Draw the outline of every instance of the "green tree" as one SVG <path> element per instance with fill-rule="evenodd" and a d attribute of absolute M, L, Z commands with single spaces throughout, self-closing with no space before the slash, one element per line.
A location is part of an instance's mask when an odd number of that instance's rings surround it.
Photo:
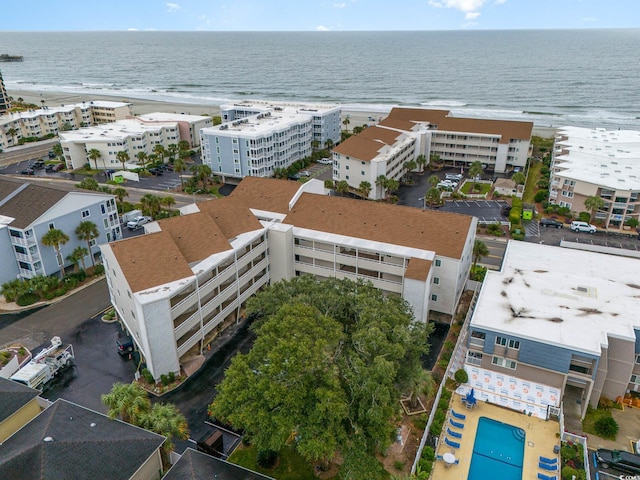
<path fill-rule="evenodd" d="M 124 212 L 124 198 L 129 196 L 128 192 L 125 188 L 121 187 L 116 187 L 113 191 L 113 193 L 119 201 L 120 205 L 121 212 L 125 213 Z"/>
<path fill-rule="evenodd" d="M 469 170 L 469 174 L 471 178 L 476 179 L 480 177 L 483 173 L 484 170 L 481 162 L 479 161 L 475 161 L 471 163 Z"/>
<path fill-rule="evenodd" d="M 349 117 L 347 116 L 342 122 L 345 127 L 345 131 L 348 132 L 348 126 L 350 123 Z"/>
<path fill-rule="evenodd" d="M 475 271 L 477 263 L 481 258 L 489 255 L 489 251 L 487 246 L 484 241 L 479 240 L 475 240 L 473 250 L 473 267 Z"/>
<path fill-rule="evenodd" d="M 518 185 L 522 185 L 525 183 L 526 179 L 525 174 L 521 172 L 517 172 L 512 175 L 511 179 Z"/>
<path fill-rule="evenodd" d="M 143 169 L 145 168 L 147 160 L 148 160 L 148 154 L 144 151 L 140 151 L 135 155 L 139 163 Z"/>
<path fill-rule="evenodd" d="M 430 184 L 432 188 L 435 188 L 438 183 L 440 182 L 440 178 L 436 175 L 431 175 L 427 180 L 429 184 Z"/>
<path fill-rule="evenodd" d="M 153 152 L 157 157 L 160 162 L 163 163 L 166 155 L 166 150 L 162 144 L 156 144 L 153 148 Z"/>
<path fill-rule="evenodd" d="M 202 190 L 206 190 L 208 182 L 212 176 L 212 172 L 211 168 L 207 165 L 203 164 L 199 164 L 197 165 L 193 165 L 190 170 L 191 170 L 194 179 L 196 183 L 202 183 Z"/>
<path fill-rule="evenodd" d="M 77 187 L 82 189 L 94 191 L 98 191 L 98 189 L 99 185 L 97 181 L 91 177 L 85 177 L 78 185 L 77 183 Z"/>
<path fill-rule="evenodd" d="M 130 159 L 128 152 L 124 151 L 119 151 L 116 153 L 116 157 L 122 164 L 122 169 L 126 171 L 126 164 Z"/>
<path fill-rule="evenodd" d="M 427 164 L 427 160 L 425 155 L 423 153 L 416 158 L 416 163 L 419 168 L 420 168 L 421 172 L 423 172 Z"/>
<path fill-rule="evenodd" d="M 180 178 L 181 184 L 181 189 L 184 189 L 183 174 L 187 169 L 186 163 L 182 157 L 178 157 L 174 162 L 174 171 L 178 173 Z"/>
<path fill-rule="evenodd" d="M 81 222 L 75 229 L 75 234 L 79 240 L 84 240 L 87 244 L 87 249 L 89 254 L 91 258 L 92 264 L 95 268 L 95 263 L 94 256 L 91 249 L 91 243 L 94 239 L 99 238 L 100 232 L 97 226 L 94 222 L 86 220 Z"/>
<path fill-rule="evenodd" d="M 314 151 L 318 149 L 320 145 L 320 141 L 316 139 L 315 139 L 311 141 L 311 145 L 313 150 Z"/>
<path fill-rule="evenodd" d="M 411 180 L 411 172 L 417 168 L 417 162 L 412 159 L 404 163 L 405 172 L 405 176 L 407 180 L 407 181 Z"/>
<path fill-rule="evenodd" d="M 52 150 L 57 160 L 62 158 L 64 153 L 63 150 L 63 149 L 60 143 L 57 143 L 52 146 Z"/>
<path fill-rule="evenodd" d="M 324 142 L 327 150 L 331 150 L 333 148 L 334 144 L 333 140 L 332 139 L 328 139 Z"/>
<path fill-rule="evenodd" d="M 398 180 L 389 178 L 387 181 L 386 187 L 389 192 L 395 192 L 398 190 L 400 185 Z"/>
<path fill-rule="evenodd" d="M 342 195 L 348 192 L 349 192 L 349 185 L 347 181 L 345 180 L 341 180 L 337 182 L 336 187 L 336 191 Z"/>
<path fill-rule="evenodd" d="M 74 264 L 76 272 L 80 263 L 82 264 L 82 269 L 86 271 L 86 267 L 84 259 L 89 253 L 86 247 L 78 246 L 66 257 L 67 260 Z"/>
<path fill-rule="evenodd" d="M 174 448 L 174 439 L 185 440 L 189 438 L 189 431 L 187 421 L 174 404 L 155 403 L 148 411 L 143 411 L 140 416 L 138 425 L 148 430 L 166 437 L 162 450 L 163 462 L 166 465 L 170 464 L 169 459 L 169 454 Z"/>
<path fill-rule="evenodd" d="M 431 205 L 438 205 L 442 203 L 441 196 L 441 192 L 438 188 L 434 187 L 431 188 L 425 192 L 425 203 Z"/>
<path fill-rule="evenodd" d="M 247 301 L 247 312 L 261 314 L 252 326 L 258 336 L 249 354 L 234 357 L 209 411 L 211 415 L 246 430 L 259 451 L 278 451 L 294 430 L 298 439 L 296 449 L 310 461 L 327 462 L 336 450 L 341 452 L 353 478 L 374 478 L 358 472 L 377 464 L 375 453 L 387 449 L 395 430 L 393 419 L 398 414 L 401 390 L 407 388 L 421 369 L 421 358 L 428 350 L 429 327 L 423 322 L 414 322 L 410 307 L 402 298 L 387 296 L 367 282 L 331 279 L 320 282 L 309 275 L 270 285 Z M 362 463 L 362 454 L 369 459 Z"/>
<path fill-rule="evenodd" d="M 9 128 L 6 132 L 7 135 L 12 138 L 12 141 L 15 145 L 15 138 L 18 132 L 17 129 L 13 128 Z"/>
<path fill-rule="evenodd" d="M 388 178 L 387 177 L 383 175 L 379 175 L 376 179 L 375 183 L 377 187 L 381 188 L 383 197 L 386 197 Z"/>
<path fill-rule="evenodd" d="M 2 284 L 1 290 L 0 292 L 8 302 L 14 302 L 20 297 L 25 294 L 30 292 L 31 290 L 30 284 L 21 279 L 15 279 Z"/>
<path fill-rule="evenodd" d="M 102 157 L 102 156 L 101 152 L 97 149 L 93 148 L 87 152 L 87 156 L 89 160 L 94 162 L 94 168 L 98 168 L 97 164 L 97 160 Z M 105 168 L 106 170 L 106 165 L 103 160 L 103 168 Z"/>
<path fill-rule="evenodd" d="M 183 158 L 183 157 L 182 153 L 190 150 L 190 145 L 188 141 L 184 140 L 180 140 L 177 145 L 178 145 L 179 154 L 179 158 Z"/>
<path fill-rule="evenodd" d="M 174 197 L 170 196 L 165 196 L 160 199 L 160 204 L 168 209 L 170 209 L 176 202 Z"/>
<path fill-rule="evenodd" d="M 61 247 L 69 241 L 69 236 L 62 231 L 54 228 L 49 230 L 42 236 L 41 241 L 44 246 L 52 247 L 55 251 L 58 264 L 61 266 L 61 276 L 63 275 L 64 267 L 64 260 L 61 254 Z"/>
<path fill-rule="evenodd" d="M 108 409 L 108 416 L 113 419 L 118 418 L 128 423 L 135 425 L 140 425 L 140 421 L 144 415 L 148 413 L 151 409 L 151 403 L 146 392 L 139 384 L 135 383 L 126 384 L 120 383 L 115 383 L 109 393 L 101 395 L 101 401 Z"/>
<path fill-rule="evenodd" d="M 585 208 L 591 212 L 591 220 L 595 217 L 596 212 L 604 207 L 605 201 L 601 197 L 597 196 L 591 196 L 584 200 L 584 204 Z"/>
<path fill-rule="evenodd" d="M 145 194 L 140 200 L 141 205 L 144 211 L 150 215 L 154 220 L 161 208 L 160 197 L 156 195 L 152 194 Z"/>
<path fill-rule="evenodd" d="M 166 149 L 166 153 L 170 162 L 173 163 L 179 150 L 179 148 L 177 144 L 169 144 Z"/>
<path fill-rule="evenodd" d="M 436 167 L 441 166 L 440 156 L 437 154 L 430 154 L 429 159 L 429 164 L 431 168 L 435 168 Z"/>
<path fill-rule="evenodd" d="M 363 181 L 361 183 L 360 181 L 359 189 L 358 189 L 361 194 L 363 198 L 367 199 L 371 191 L 372 187 L 369 181 Z"/>

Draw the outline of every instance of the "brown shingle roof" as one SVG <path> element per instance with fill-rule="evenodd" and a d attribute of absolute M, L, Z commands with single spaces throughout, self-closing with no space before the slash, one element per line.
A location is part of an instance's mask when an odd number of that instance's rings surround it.
<path fill-rule="evenodd" d="M 405 277 L 421 281 L 425 281 L 428 277 L 432 264 L 432 262 L 428 260 L 413 257 L 409 260 L 407 268 L 405 272 Z"/>
<path fill-rule="evenodd" d="M 353 157 L 360 160 L 369 161 L 375 158 L 383 147 L 387 145 L 392 146 L 402 134 L 402 133 L 384 128 L 374 127 L 365 128 L 360 134 L 351 136 L 339 145 L 333 149 L 333 151 L 346 156 Z"/>
<path fill-rule="evenodd" d="M 134 293 L 143 290 L 156 286 L 179 280 L 194 275 L 189 267 L 187 261 L 169 233 L 165 232 L 157 232 L 111 243 L 110 246 L 129 285 Z"/>
<path fill-rule="evenodd" d="M 337 197 L 333 197 L 304 193 L 296 203 L 290 214 L 286 218 L 284 222 L 303 228 L 421 249 L 434 251 L 439 255 L 460 259 L 472 220 L 470 216 L 452 213 L 423 210 L 407 207 Z"/>
<path fill-rule="evenodd" d="M 20 187 L 22 184 L 18 182 L 9 180 L 0 177 L 0 203 L 9 195 Z"/>
<path fill-rule="evenodd" d="M 287 213 L 289 209 L 289 203 L 301 186 L 300 182 L 263 178 L 249 176 L 244 178 L 234 190 L 230 196 L 236 203 L 240 202 L 248 207 L 279 213 Z"/>
<path fill-rule="evenodd" d="M 204 213 L 208 215 L 216 223 L 227 239 L 232 239 L 243 233 L 263 228 L 258 219 L 253 215 L 249 209 L 250 206 L 272 211 L 260 202 L 260 197 L 256 195 L 257 198 L 253 199 L 253 205 L 246 204 L 252 199 L 240 196 L 237 198 L 232 196 L 204 202 L 198 204 L 198 208 Z M 273 201 L 269 206 L 281 208 L 280 202 Z M 293 183 L 298 182 L 276 181 L 278 182 Z M 264 202 L 268 205 L 270 202 Z"/>
<path fill-rule="evenodd" d="M 27 186 L 4 203 L 0 204 L 0 215 L 11 217 L 16 219 L 10 226 L 22 229 L 26 228 L 46 212 L 68 194 L 66 192 L 38 185 L 27 184 Z M 9 190 L 9 194 L 16 189 L 10 190 L 12 186 L 4 186 L 3 190 Z"/>
<path fill-rule="evenodd" d="M 171 237 L 188 263 L 199 261 L 213 254 L 228 250 L 232 248 L 224 234 L 219 227 L 207 213 L 195 213 L 192 214 L 169 218 L 158 222 L 163 232 L 167 232 Z"/>

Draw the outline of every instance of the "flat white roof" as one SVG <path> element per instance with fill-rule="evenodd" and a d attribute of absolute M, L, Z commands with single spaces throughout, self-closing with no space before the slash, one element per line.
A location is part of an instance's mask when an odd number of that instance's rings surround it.
<path fill-rule="evenodd" d="M 47 106 L 46 108 L 42 108 L 7 114 L 0 116 L 0 123 L 11 121 L 22 118 L 26 119 L 31 118 L 59 113 L 65 113 L 73 111 L 75 108 L 88 109 L 92 107 L 107 108 L 114 108 L 125 107 L 131 105 L 131 103 L 103 101 L 92 101 L 82 103 L 59 105 L 61 106 Z"/>
<path fill-rule="evenodd" d="M 237 120 L 212 127 L 203 128 L 201 131 L 203 135 L 207 135 L 228 136 L 232 137 L 240 134 L 244 136 L 259 136 L 272 131 L 279 131 L 299 124 L 309 123 L 309 128 L 311 128 L 312 117 L 308 114 L 298 113 L 294 110 L 288 109 L 280 111 L 271 111 Z"/>
<path fill-rule="evenodd" d="M 602 347 L 608 344 L 607 335 L 635 342 L 634 326 L 640 329 L 638 310 L 640 303 L 640 282 L 638 278 L 640 260 L 624 257 L 517 241 L 510 241 L 506 250 L 502 270 L 487 273 L 471 322 L 471 326 L 521 338 L 533 340 L 599 356 Z"/>
<path fill-rule="evenodd" d="M 554 155 L 562 171 L 556 175 L 594 184 L 614 190 L 640 190 L 640 131 L 622 130 L 608 130 L 600 128 L 562 127 L 557 132 L 557 138 L 566 136 L 568 140 L 556 140 L 556 146 L 569 151 L 563 155 Z"/>
<path fill-rule="evenodd" d="M 173 113 L 161 112 L 155 112 L 151 113 L 139 115 L 136 117 L 145 121 L 150 121 L 179 122 L 179 121 L 192 123 L 196 123 L 207 119 L 212 120 L 212 118 L 205 115 L 194 115 Z"/>
<path fill-rule="evenodd" d="M 236 109 L 253 109 L 261 111 L 272 111 L 277 107 L 287 109 L 292 109 L 313 114 L 316 113 L 325 113 L 341 109 L 340 106 L 334 105 L 316 104 L 312 104 L 289 102 L 273 102 L 258 100 L 245 100 L 247 101 L 238 102 L 231 104 L 224 104 L 220 106 L 220 111 Z"/>
<path fill-rule="evenodd" d="M 161 122 L 147 123 L 140 121 L 135 118 L 106 123 L 94 126 L 82 128 L 78 130 L 63 132 L 58 133 L 62 141 L 73 141 L 80 142 L 90 140 L 105 140 L 112 139 L 116 140 L 121 139 L 125 139 L 131 136 L 143 134 L 147 132 L 156 132 L 165 127 L 172 127 L 177 128 L 177 122 Z"/>

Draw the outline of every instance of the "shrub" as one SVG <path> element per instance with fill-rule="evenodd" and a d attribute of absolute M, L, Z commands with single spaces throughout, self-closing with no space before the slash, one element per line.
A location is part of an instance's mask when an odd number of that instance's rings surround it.
<path fill-rule="evenodd" d="M 468 382 L 468 375 L 466 371 L 462 368 L 458 370 L 457 370 L 454 375 L 454 380 L 459 384 L 463 384 Z"/>
<path fill-rule="evenodd" d="M 45 299 L 47 300 L 51 300 L 56 297 L 56 295 L 54 291 L 48 291 L 43 294 Z"/>
<path fill-rule="evenodd" d="M 613 417 L 600 417 L 594 424 L 594 428 L 597 435 L 603 438 L 608 439 L 614 440 L 618 432 L 619 427 L 617 423 Z"/>
<path fill-rule="evenodd" d="M 264 468 L 270 468 L 274 466 L 278 458 L 278 452 L 271 450 L 264 451 L 257 451 L 257 464 Z"/>
<path fill-rule="evenodd" d="M 547 198 L 548 198 L 549 193 L 548 190 L 540 190 L 535 194 L 534 199 L 534 201 L 537 202 L 541 202 Z"/>
<path fill-rule="evenodd" d="M 627 220 L 625 223 L 632 228 L 638 227 L 637 226 L 640 224 L 640 220 L 634 217 L 628 219 Z"/>
<path fill-rule="evenodd" d="M 426 473 L 426 476 L 420 478 L 429 478 L 430 475 L 433 467 L 433 462 L 425 459 L 420 459 L 419 463 L 418 464 L 419 469 L 421 472 L 421 474 Z"/>
<path fill-rule="evenodd" d="M 491 235 L 498 236 L 503 236 L 503 233 L 501 224 L 496 222 L 496 223 L 489 224 L 487 227 L 487 233 Z"/>
<path fill-rule="evenodd" d="M 67 289 L 64 287 L 60 287 L 53 292 L 56 297 L 65 295 L 67 293 Z"/>
<path fill-rule="evenodd" d="M 169 379 L 167 375 L 163 374 L 161 376 L 161 381 L 162 385 L 166 387 L 169 383 Z"/>
<path fill-rule="evenodd" d="M 550 168 L 546 166 L 542 166 L 540 170 L 540 174 L 543 176 L 547 176 L 548 177 L 550 173 Z"/>
<path fill-rule="evenodd" d="M 170 372 L 168 375 L 169 379 L 169 382 L 172 383 L 175 381 L 175 374 L 174 372 Z"/>
<path fill-rule="evenodd" d="M 399 460 L 395 460 L 394 463 L 394 468 L 399 471 L 402 471 L 405 465 L 405 462 Z"/>
<path fill-rule="evenodd" d="M 537 187 L 541 189 L 548 189 L 550 184 L 549 180 L 545 178 L 541 179 L 536 183 Z"/>
<path fill-rule="evenodd" d="M 435 452 L 433 447 L 429 446 L 425 446 L 422 451 L 421 458 L 432 461 L 435 460 Z"/>
<path fill-rule="evenodd" d="M 591 220 L 591 216 L 589 212 L 580 212 L 578 215 L 578 219 L 581 221 L 585 222 L 589 222 Z"/>
<path fill-rule="evenodd" d="M 20 296 L 16 301 L 17 305 L 22 306 L 26 306 L 31 305 L 36 302 L 40 299 L 39 295 L 30 292 Z"/>
<path fill-rule="evenodd" d="M 100 264 L 99 264 L 95 266 L 93 274 L 96 275 L 100 275 L 104 274 L 105 270 L 104 265 Z"/>
<path fill-rule="evenodd" d="M 79 283 L 78 279 L 75 277 L 69 276 L 64 278 L 64 283 L 68 289 L 72 289 L 76 287 Z"/>
<path fill-rule="evenodd" d="M 568 461 L 574 460 L 577 456 L 578 452 L 573 448 L 569 445 L 564 445 L 562 446 L 561 451 L 561 457 L 565 462 Z"/>
<path fill-rule="evenodd" d="M 147 383 L 152 384 L 154 383 L 154 379 L 152 375 L 148 369 L 146 368 L 145 367 L 142 371 L 142 375 Z"/>

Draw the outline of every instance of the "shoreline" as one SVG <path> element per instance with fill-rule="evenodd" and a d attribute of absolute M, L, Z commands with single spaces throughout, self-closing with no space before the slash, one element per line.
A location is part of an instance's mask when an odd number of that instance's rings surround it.
<path fill-rule="evenodd" d="M 40 106 L 43 99 L 46 106 L 58 106 L 85 102 L 93 100 L 108 101 L 119 101 L 131 103 L 134 115 L 139 115 L 158 112 L 198 115 L 220 116 L 220 105 L 143 99 L 116 95 L 83 94 L 62 92 L 48 91 L 42 93 L 26 90 L 8 90 L 7 94 L 15 99 L 22 98 L 25 102 Z M 343 106 L 342 115 L 343 120 L 348 116 L 350 122 L 348 126 L 350 131 L 355 126 L 374 124 L 378 121 L 371 122 L 368 118 L 373 117 L 374 119 L 385 118 L 388 112 L 384 112 L 380 110 L 362 111 L 355 111 Z M 532 135 L 547 138 L 554 137 L 556 128 L 544 125 L 538 125 L 534 123 Z"/>

